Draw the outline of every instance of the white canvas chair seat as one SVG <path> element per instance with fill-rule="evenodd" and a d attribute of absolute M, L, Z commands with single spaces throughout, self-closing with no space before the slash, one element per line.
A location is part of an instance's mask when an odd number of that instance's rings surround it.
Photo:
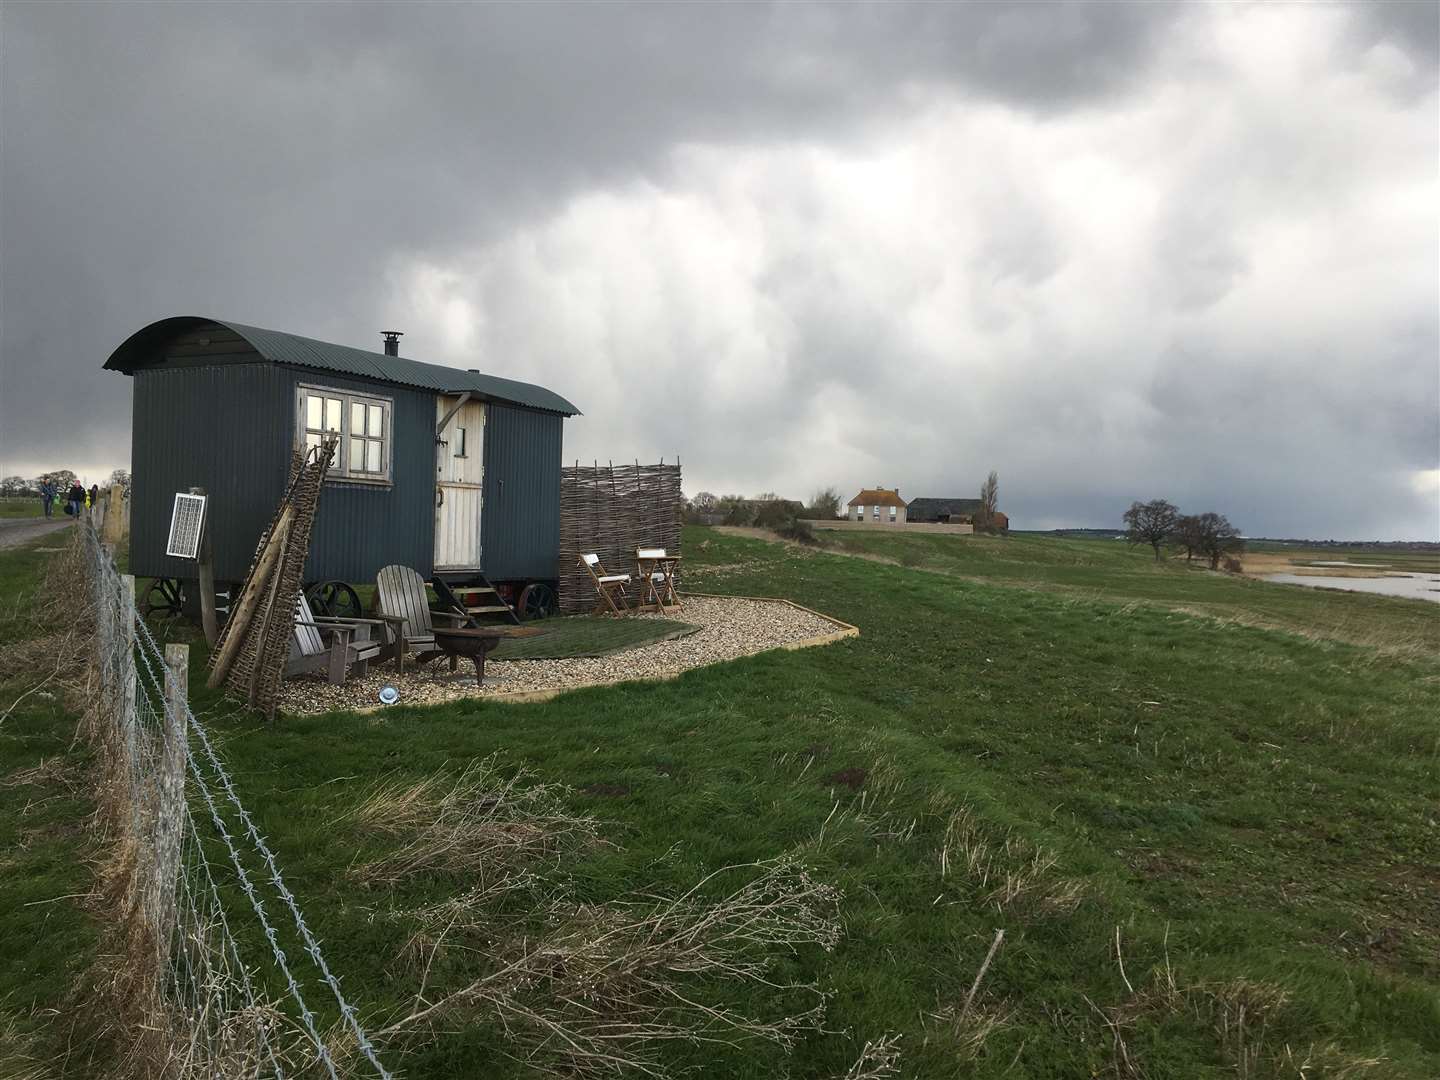
<path fill-rule="evenodd" d="M 596 615 L 612 614 L 618 617 L 629 611 L 629 598 L 625 588 L 632 582 L 630 574 L 607 574 L 596 553 L 580 555 L 579 561 L 587 570 L 597 591 L 597 603 L 594 611 Z"/>
<path fill-rule="evenodd" d="M 407 651 L 420 651 L 419 646 L 431 646 L 435 643 L 434 620 L 443 620 L 452 626 L 464 626 L 470 622 L 468 615 L 430 609 L 424 578 L 411 567 L 392 565 L 380 569 L 376 579 L 378 614 L 390 627 L 396 638 L 396 665 L 403 671 L 403 657 Z"/>
<path fill-rule="evenodd" d="M 667 549 L 662 547 L 636 548 L 636 557 L 637 573 L 644 585 L 643 593 L 641 599 L 642 603 L 652 603 L 657 610 L 664 611 L 667 599 L 678 607 L 679 601 L 674 589 L 673 575 L 669 570 L 655 569 L 657 562 L 670 559 Z M 646 568 L 647 562 L 651 569 L 647 573 Z"/>

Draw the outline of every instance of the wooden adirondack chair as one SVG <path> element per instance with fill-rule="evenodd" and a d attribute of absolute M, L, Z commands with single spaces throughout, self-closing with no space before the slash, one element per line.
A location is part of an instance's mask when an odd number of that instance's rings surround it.
<path fill-rule="evenodd" d="M 580 561 L 589 573 L 597 592 L 597 603 L 594 614 L 603 615 L 609 613 L 618 617 L 628 613 L 629 600 L 626 588 L 632 581 L 630 574 L 606 574 L 597 554 L 591 553 L 580 556 Z M 616 603 L 617 599 L 624 605 L 625 611 Z"/>
<path fill-rule="evenodd" d="M 441 620 L 455 627 L 465 627 L 470 621 L 468 614 L 430 609 L 424 578 L 411 567 L 391 565 L 383 568 L 376 574 L 378 616 L 388 624 L 395 639 L 397 669 L 403 671 L 404 656 L 409 651 L 418 651 L 423 648 L 433 649 L 435 643 L 434 620 Z"/>
<path fill-rule="evenodd" d="M 386 623 L 380 620 L 320 618 L 313 615 L 303 592 L 297 602 L 296 617 L 289 658 L 282 677 L 324 671 L 330 684 L 342 684 L 350 672 L 362 676 L 368 672 L 369 661 L 384 659 Z M 378 631 L 383 636 L 372 639 L 372 631 Z"/>

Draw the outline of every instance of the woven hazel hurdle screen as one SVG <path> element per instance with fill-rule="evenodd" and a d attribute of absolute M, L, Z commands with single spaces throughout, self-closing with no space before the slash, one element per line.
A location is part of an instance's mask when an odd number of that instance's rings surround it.
<path fill-rule="evenodd" d="M 562 614 L 590 612 L 595 604 L 595 586 L 579 561 L 582 554 L 596 553 L 609 573 L 635 573 L 635 549 L 642 547 L 664 547 L 672 556 L 680 553 L 682 513 L 681 473 L 680 464 L 583 466 L 578 465 L 561 469 L 561 533 L 559 563 L 559 601 Z"/>

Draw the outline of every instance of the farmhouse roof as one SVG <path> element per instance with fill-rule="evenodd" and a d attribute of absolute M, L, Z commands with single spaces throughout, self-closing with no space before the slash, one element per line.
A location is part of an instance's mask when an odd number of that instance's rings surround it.
<path fill-rule="evenodd" d="M 939 516 L 973 514 L 980 512 L 982 504 L 979 498 L 916 498 L 907 505 L 910 514 L 922 513 Z"/>
<path fill-rule="evenodd" d="M 904 499 L 900 497 L 898 490 L 880 489 L 864 489 L 848 502 L 847 506 L 893 506 L 903 508 L 907 505 Z"/>
<path fill-rule="evenodd" d="M 210 327 L 227 329 L 246 341 L 265 361 L 354 376 L 446 394 L 470 393 L 483 399 L 569 415 L 579 414 L 579 409 L 560 395 L 535 384 L 398 357 L 218 319 L 183 316 L 159 320 L 136 332 L 113 352 L 103 368 L 130 374 L 151 362 L 154 348 L 175 334 Z"/>

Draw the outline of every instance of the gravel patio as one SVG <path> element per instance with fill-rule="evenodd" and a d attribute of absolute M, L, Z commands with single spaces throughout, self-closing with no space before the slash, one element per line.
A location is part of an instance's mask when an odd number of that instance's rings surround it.
<path fill-rule="evenodd" d="M 672 677 L 690 669 L 779 648 L 823 643 L 859 633 L 851 626 L 780 600 L 698 596 L 683 597 L 683 610 L 668 615 L 700 628 L 688 636 L 660 641 L 601 657 L 531 660 L 489 660 L 484 688 L 475 686 L 473 667 L 465 661 L 453 675 L 443 659 L 418 669 L 407 664 L 404 675 L 398 677 L 391 663 L 372 668 L 369 674 L 334 687 L 315 676 L 287 680 L 279 694 L 279 709 L 296 714 L 378 707 L 378 692 L 388 684 L 398 688 L 400 705 L 428 704 L 475 696 L 505 700 L 540 700 L 569 689 L 635 680 Z M 658 615 L 642 614 L 631 618 L 652 619 Z"/>

